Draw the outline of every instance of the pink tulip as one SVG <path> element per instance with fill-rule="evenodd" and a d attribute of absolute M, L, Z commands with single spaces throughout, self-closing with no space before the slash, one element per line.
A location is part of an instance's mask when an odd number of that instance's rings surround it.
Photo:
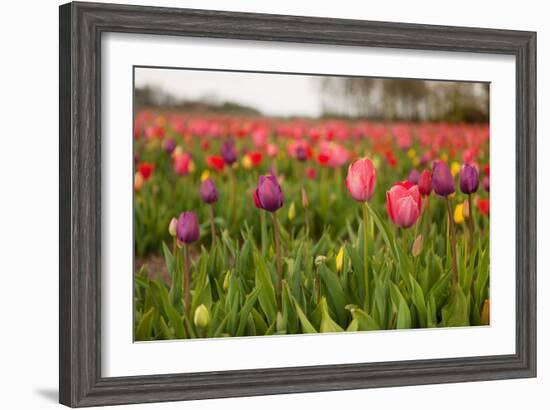
<path fill-rule="evenodd" d="M 371 160 L 365 157 L 365 158 L 358 159 L 351 163 L 348 169 L 348 173 L 346 179 L 346 186 L 352 197 L 357 201 L 362 202 L 366 202 L 372 197 L 376 183 L 376 170 Z"/>
<path fill-rule="evenodd" d="M 418 186 L 408 181 L 395 183 L 390 190 L 386 192 L 386 205 L 388 214 L 393 223 L 403 228 L 408 228 L 415 224 L 419 217 L 421 212 L 421 198 Z"/>

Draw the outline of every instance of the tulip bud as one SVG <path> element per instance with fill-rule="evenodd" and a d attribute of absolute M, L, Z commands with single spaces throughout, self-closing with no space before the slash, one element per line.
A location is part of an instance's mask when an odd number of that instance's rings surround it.
<path fill-rule="evenodd" d="M 459 178 L 460 182 L 460 188 L 462 192 L 466 194 L 470 194 L 476 192 L 478 188 L 479 183 L 479 179 L 478 172 L 476 168 L 468 164 L 464 164 L 461 169 Z"/>
<path fill-rule="evenodd" d="M 199 225 L 197 215 L 193 212 L 182 212 L 179 217 L 177 226 L 176 231 L 177 239 L 181 242 L 188 244 L 196 241 L 199 239 L 200 233 Z"/>
<path fill-rule="evenodd" d="M 208 178 L 202 182 L 199 193 L 201 198 L 205 203 L 210 204 L 215 203 L 218 199 L 218 192 L 216 187 L 212 179 Z"/>
<path fill-rule="evenodd" d="M 348 173 L 346 179 L 346 186 L 353 199 L 360 202 L 366 202 L 372 197 L 376 183 L 376 171 L 372 162 L 370 159 L 365 157 L 365 158 L 358 159 L 351 163 L 348 169 Z"/>
<path fill-rule="evenodd" d="M 420 175 L 418 185 L 420 194 L 426 196 L 430 194 L 432 190 L 432 175 L 430 171 L 426 169 L 425 168 Z"/>
<path fill-rule="evenodd" d="M 194 315 L 194 325 L 200 328 L 206 328 L 210 323 L 211 318 L 210 317 L 210 313 L 207 307 L 203 304 L 200 304 L 196 309 Z"/>
<path fill-rule="evenodd" d="M 175 237 L 177 233 L 177 227 L 178 221 L 174 216 L 170 221 L 168 229 L 170 236 Z"/>
<path fill-rule="evenodd" d="M 412 254 L 415 258 L 416 257 L 421 254 L 423 247 L 423 238 L 422 234 L 419 234 L 413 243 L 412 250 Z"/>
<path fill-rule="evenodd" d="M 326 262 L 327 258 L 327 257 L 323 255 L 320 255 L 315 258 L 315 264 L 316 266 L 320 266 L 322 264 Z"/>
<path fill-rule="evenodd" d="M 454 179 L 451 173 L 447 164 L 441 161 L 435 161 L 433 165 L 432 178 L 432 186 L 435 193 L 441 196 L 445 197 L 455 192 L 455 186 Z"/>
<path fill-rule="evenodd" d="M 307 194 L 303 186 L 301 188 L 301 196 L 302 206 L 305 210 L 306 209 L 309 207 L 309 203 L 308 199 Z"/>
<path fill-rule="evenodd" d="M 292 202 L 289 208 L 288 213 L 288 219 L 291 221 L 293 221 L 296 215 L 295 204 L 296 203 Z"/>
<path fill-rule="evenodd" d="M 276 176 L 272 175 L 266 175 L 268 176 L 260 175 L 257 187 L 253 193 L 254 202 L 257 207 L 270 212 L 274 212 L 283 206 L 284 198 L 281 188 L 277 180 Z"/>
<path fill-rule="evenodd" d="M 480 324 L 483 325 L 489 325 L 490 323 L 490 303 L 489 299 L 486 299 L 483 304 L 480 320 Z"/>
<path fill-rule="evenodd" d="M 223 285 L 224 292 L 225 290 L 226 292 L 229 288 L 229 284 L 231 277 L 231 272 L 232 271 L 228 270 L 224 278 Z"/>
<path fill-rule="evenodd" d="M 144 183 L 144 179 L 141 173 L 137 172 L 135 175 L 134 180 L 134 189 L 139 192 L 142 188 Z"/>
<path fill-rule="evenodd" d="M 336 257 L 336 268 L 337 272 L 341 272 L 343 267 L 344 248 L 345 247 L 341 246 L 339 251 Z"/>

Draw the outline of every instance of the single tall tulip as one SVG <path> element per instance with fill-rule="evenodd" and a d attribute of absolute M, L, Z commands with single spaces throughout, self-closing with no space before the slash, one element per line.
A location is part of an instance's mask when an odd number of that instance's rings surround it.
<path fill-rule="evenodd" d="M 386 192 L 386 206 L 388 214 L 393 223 L 403 228 L 408 228 L 415 224 L 419 217 L 421 212 L 421 198 L 418 186 L 413 184 L 409 181 L 403 181 L 393 185 L 390 190 Z"/>
<path fill-rule="evenodd" d="M 447 206 L 448 220 L 451 236 L 451 259 L 452 274 L 451 278 L 452 284 L 451 290 L 453 299 L 456 293 L 456 289 L 458 278 L 458 273 L 456 249 L 456 233 L 451 202 L 449 196 L 450 195 L 455 192 L 455 186 L 454 179 L 447 164 L 441 161 L 435 161 L 433 165 L 432 178 L 432 182 L 433 190 L 439 195 L 445 198 Z"/>
<path fill-rule="evenodd" d="M 351 163 L 348 169 L 348 173 L 346 179 L 346 186 L 353 199 L 363 203 L 363 232 L 364 238 L 363 243 L 364 247 L 363 251 L 364 257 L 364 274 L 365 296 L 365 305 L 370 307 L 370 300 L 368 258 L 368 217 L 369 213 L 368 202 L 373 195 L 376 183 L 376 170 L 371 160 L 367 157 L 358 159 Z"/>
<path fill-rule="evenodd" d="M 284 198 L 282 190 L 275 175 L 261 175 L 259 178 L 257 187 L 253 192 L 253 197 L 255 206 L 272 213 L 274 238 L 276 250 L 276 263 L 278 278 L 278 284 L 277 289 L 279 297 L 279 301 L 282 305 L 282 267 L 281 263 L 282 259 L 280 246 L 278 222 L 275 212 L 283 206 Z"/>
<path fill-rule="evenodd" d="M 200 233 L 198 218 L 194 212 L 182 212 L 179 217 L 176 232 L 178 242 L 183 246 L 184 252 L 184 285 L 183 283 L 184 291 L 184 304 L 186 313 L 189 319 L 190 305 L 191 301 L 190 296 L 190 262 L 188 246 L 199 239 Z"/>

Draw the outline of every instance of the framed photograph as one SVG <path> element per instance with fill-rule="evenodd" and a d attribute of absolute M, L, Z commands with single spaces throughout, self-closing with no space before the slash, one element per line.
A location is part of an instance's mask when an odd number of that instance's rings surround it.
<path fill-rule="evenodd" d="M 60 7 L 60 403 L 73 407 L 536 377 L 536 33 L 504 30 L 71 2 Z"/>

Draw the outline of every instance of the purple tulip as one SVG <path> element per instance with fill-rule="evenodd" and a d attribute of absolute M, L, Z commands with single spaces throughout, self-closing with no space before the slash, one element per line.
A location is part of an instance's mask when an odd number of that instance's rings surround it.
<path fill-rule="evenodd" d="M 176 143 L 175 139 L 171 138 L 164 140 L 163 147 L 164 151 L 169 154 L 172 154 L 176 147 Z"/>
<path fill-rule="evenodd" d="M 491 191 L 490 190 L 490 179 L 487 175 L 483 177 L 482 182 L 483 189 L 487 192 Z"/>
<path fill-rule="evenodd" d="M 416 169 L 412 169 L 408 177 L 408 181 L 409 181 L 414 184 L 417 185 L 419 184 L 420 176 L 420 174 L 418 170 Z"/>
<path fill-rule="evenodd" d="M 307 153 L 304 147 L 300 146 L 296 149 L 295 153 L 296 157 L 297 160 L 302 162 L 306 160 L 307 158 Z"/>
<path fill-rule="evenodd" d="M 212 179 L 208 178 L 202 182 L 199 193 L 201 198 L 205 203 L 210 204 L 217 202 L 218 198 L 218 191 Z"/>
<path fill-rule="evenodd" d="M 471 165 L 467 164 L 462 165 L 459 175 L 460 188 L 463 193 L 468 194 L 474 193 L 478 190 L 479 182 L 479 177 L 477 169 Z"/>
<path fill-rule="evenodd" d="M 432 176 L 432 187 L 435 193 L 441 196 L 447 196 L 455 192 L 455 184 L 454 179 L 447 164 L 441 161 L 435 161 L 433 165 Z"/>
<path fill-rule="evenodd" d="M 189 244 L 198 240 L 200 233 L 198 220 L 196 214 L 193 212 L 183 212 L 179 215 L 176 231 L 178 241 Z"/>
<path fill-rule="evenodd" d="M 257 187 L 253 193 L 254 202 L 257 207 L 270 212 L 274 212 L 283 206 L 284 198 L 282 191 L 277 179 L 274 175 L 260 175 Z"/>
<path fill-rule="evenodd" d="M 235 149 L 235 145 L 233 140 L 227 140 L 221 147 L 221 154 L 226 164 L 231 165 L 237 161 L 237 153 Z"/>

